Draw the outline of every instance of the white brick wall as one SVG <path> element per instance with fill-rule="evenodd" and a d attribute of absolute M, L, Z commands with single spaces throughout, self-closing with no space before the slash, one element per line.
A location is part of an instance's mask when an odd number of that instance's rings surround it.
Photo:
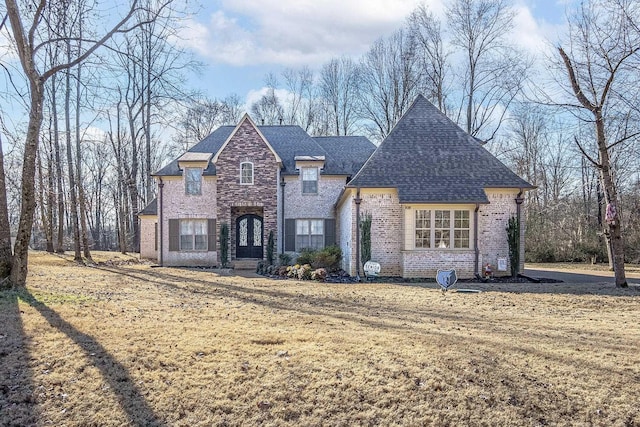
<path fill-rule="evenodd" d="M 471 250 L 441 250 L 403 251 L 403 277 L 408 278 L 435 278 L 438 269 L 448 269 L 455 268 L 457 277 L 460 278 L 470 278 L 474 276 L 475 252 L 472 248 Z"/>
<path fill-rule="evenodd" d="M 361 216 L 368 212 L 372 214 L 372 259 L 380 263 L 382 275 L 424 278 L 434 278 L 438 269 L 455 268 L 459 278 L 470 278 L 475 274 L 474 226 L 473 221 L 475 205 L 426 205 L 416 206 L 400 205 L 395 189 L 362 189 L 361 194 L 362 201 L 360 209 Z M 426 250 L 414 249 L 414 231 L 412 226 L 414 208 L 424 209 L 466 209 L 470 211 L 471 228 L 470 232 L 471 248 L 467 249 Z M 490 263 L 496 272 L 498 258 L 508 258 L 508 244 L 506 234 L 506 229 L 510 216 L 516 214 L 516 203 L 517 189 L 486 190 L 490 204 L 481 206 L 478 212 L 479 272 L 484 264 Z M 346 200 L 339 206 L 338 225 L 341 247 L 347 258 L 344 264 L 345 270 L 354 276 L 356 272 L 356 263 L 355 236 L 357 220 L 354 200 L 355 189 L 345 196 Z M 524 229 L 522 229 L 521 246 L 524 248 Z M 524 268 L 524 250 L 521 259 L 521 268 Z M 346 245 L 345 240 L 351 238 L 350 248 Z M 498 273 L 508 275 L 510 270 L 507 265 L 507 271 Z M 350 249 L 349 254 L 344 249 Z"/>
<path fill-rule="evenodd" d="M 334 218 L 334 206 L 346 182 L 346 176 L 327 176 L 320 174 L 318 182 L 318 194 L 302 194 L 302 181 L 300 176 L 285 176 L 285 219 L 312 218 Z"/>
<path fill-rule="evenodd" d="M 381 275 L 388 276 L 400 276 L 402 272 L 403 219 L 402 209 L 395 189 L 361 189 L 361 196 L 362 202 L 360 208 L 361 217 L 368 213 L 372 216 L 371 234 L 372 238 L 372 260 L 381 264 Z M 355 267 L 355 249 L 352 255 L 352 262 Z M 357 222 L 354 208 L 354 228 Z"/>
<path fill-rule="evenodd" d="M 203 176 L 201 195 L 185 195 L 184 177 L 163 177 L 164 187 L 162 191 L 164 201 L 160 199 L 158 206 L 162 205 L 162 216 L 163 222 L 162 233 L 163 265 L 170 266 L 213 266 L 217 265 L 217 252 L 187 252 L 169 251 L 169 219 L 216 219 L 216 177 Z"/>
<path fill-rule="evenodd" d="M 352 197 L 348 197 L 338 208 L 336 223 L 336 230 L 338 243 L 342 251 L 342 267 L 346 272 L 351 272 L 353 264 L 352 256 L 356 256 L 351 253 L 356 251 L 352 248 L 355 244 L 355 231 L 353 219 L 354 215 L 354 203 Z M 354 190 L 346 190 L 350 192 Z"/>
<path fill-rule="evenodd" d="M 481 206 L 478 214 L 479 232 L 480 265 L 482 266 L 488 263 L 492 266 L 495 274 L 506 275 L 510 274 L 509 256 L 507 236 L 506 230 L 509 218 L 516 215 L 517 206 L 515 200 L 519 190 L 517 189 L 487 189 L 486 191 L 490 204 Z M 507 258 L 507 272 L 497 272 L 497 258 Z M 521 230 L 521 248 L 524 248 L 524 217 L 523 215 Z M 522 250 L 521 259 L 521 269 L 524 269 L 524 250 Z"/>
<path fill-rule="evenodd" d="M 158 253 L 155 247 L 155 228 L 157 221 L 157 216 L 153 215 L 142 215 L 139 217 L 140 223 L 140 257 L 143 259 L 148 259 L 157 261 L 158 257 Z"/>

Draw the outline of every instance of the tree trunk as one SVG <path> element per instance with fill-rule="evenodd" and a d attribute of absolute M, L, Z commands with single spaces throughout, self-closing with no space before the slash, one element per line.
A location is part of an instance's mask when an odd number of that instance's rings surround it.
<path fill-rule="evenodd" d="M 68 170 L 70 197 L 70 208 L 69 212 L 72 224 L 73 239 L 75 252 L 74 257 L 74 261 L 78 262 L 82 261 L 80 242 L 78 211 L 75 174 L 73 164 L 71 134 L 70 111 L 70 95 L 71 89 L 70 74 L 70 70 L 66 70 L 65 112 L 65 120 L 66 146 Z M 70 60 L 70 47 L 67 43 L 67 55 Z"/>
<path fill-rule="evenodd" d="M 48 219 L 47 242 L 47 252 L 52 253 L 54 252 L 54 210 L 55 200 L 54 196 L 55 186 L 53 174 L 54 174 L 53 161 L 53 155 L 52 140 L 50 137 L 49 143 L 49 147 L 47 155 L 47 168 L 48 172 L 47 181 L 48 186 L 47 189 L 47 207 L 46 214 Z"/>
<path fill-rule="evenodd" d="M 608 239 L 612 256 L 616 287 L 628 287 L 625 271 L 624 262 L 624 246 L 622 238 L 621 221 L 621 217 L 618 212 L 619 206 L 618 198 L 614 180 L 611 174 L 610 161 L 605 135 L 604 119 L 599 109 L 595 114 L 596 118 L 596 135 L 599 154 L 599 160 L 601 167 L 600 177 L 607 206 L 607 214 L 605 217 L 604 232 Z"/>
<path fill-rule="evenodd" d="M 76 138 L 76 173 L 78 185 L 78 198 L 80 221 L 81 234 L 80 234 L 83 250 L 84 258 L 89 262 L 93 262 L 90 251 L 87 233 L 86 209 L 84 187 L 82 175 L 81 146 L 80 127 L 81 75 L 82 64 L 78 64 L 77 68 L 76 91 L 76 112 L 75 116 Z M 82 37 L 82 19 L 80 19 L 80 37 Z"/>
<path fill-rule="evenodd" d="M 42 166 L 41 152 L 43 150 L 38 151 L 37 160 L 38 174 L 39 192 L 38 190 L 40 213 L 43 231 L 45 235 L 46 243 L 46 249 L 49 253 L 53 251 L 53 246 L 52 235 L 48 232 L 50 231 L 49 220 L 46 207 L 44 195 L 45 191 Z"/>
<path fill-rule="evenodd" d="M 40 77 L 36 75 L 29 75 L 30 85 L 30 106 L 29 121 L 25 143 L 24 155 L 22 172 L 21 205 L 20 218 L 16 238 L 10 280 L 14 287 L 25 287 L 28 268 L 28 253 L 36 204 L 34 191 L 35 187 L 36 156 L 43 117 L 43 106 L 44 92 L 43 83 Z"/>
<path fill-rule="evenodd" d="M 57 90 L 57 76 L 53 76 L 51 80 L 52 90 L 52 105 L 53 127 L 53 137 L 55 157 L 55 163 L 57 166 L 56 172 L 57 188 L 57 206 L 58 216 L 57 245 L 56 252 L 60 253 L 64 253 L 65 249 L 64 240 L 65 211 L 64 202 L 63 173 L 62 158 L 60 152 L 60 145 L 58 124 L 56 92 Z"/>
<path fill-rule="evenodd" d="M 12 262 L 11 238 L 8 215 L 8 209 L 4 168 L 4 161 L 2 145 L 2 141 L 0 137 L 0 283 L 10 275 Z"/>

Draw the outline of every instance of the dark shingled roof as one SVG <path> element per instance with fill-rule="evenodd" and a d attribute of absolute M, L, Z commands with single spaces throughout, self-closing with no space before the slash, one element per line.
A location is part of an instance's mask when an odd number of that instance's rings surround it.
<path fill-rule="evenodd" d="M 297 174 L 295 167 L 295 156 L 325 156 L 325 165 L 324 174 L 337 174 L 354 175 L 374 150 L 375 146 L 365 137 L 339 137 L 311 138 L 300 126 L 258 126 L 258 128 L 282 160 L 283 164 L 282 174 Z M 223 125 L 190 149 L 191 152 L 217 153 L 236 127 Z M 178 163 L 176 159 L 155 173 L 156 176 L 181 176 L 182 172 L 178 167 Z M 204 172 L 204 175 L 216 175 L 215 165 L 211 164 Z"/>
<path fill-rule="evenodd" d="M 143 210 L 138 213 L 138 215 L 157 215 L 157 198 L 154 198 Z"/>
<path fill-rule="evenodd" d="M 348 187 L 384 187 L 397 188 L 400 203 L 489 203 L 484 188 L 533 188 L 530 184 L 519 177 L 484 148 L 477 139 L 470 136 L 423 97 L 419 96 L 362 168 L 349 183 Z"/>
<path fill-rule="evenodd" d="M 323 173 L 329 175 L 354 175 L 362 166 L 369 157 L 375 151 L 376 146 L 365 137 L 361 136 L 331 136 L 329 137 L 313 137 L 313 140 L 321 146 L 329 154 L 326 160 Z"/>

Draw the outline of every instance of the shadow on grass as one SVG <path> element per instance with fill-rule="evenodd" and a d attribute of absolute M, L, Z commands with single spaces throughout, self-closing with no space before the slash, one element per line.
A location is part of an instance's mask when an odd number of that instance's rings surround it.
<path fill-rule="evenodd" d="M 165 426 L 165 422 L 159 419 L 134 383 L 126 368 L 120 363 L 97 341 L 91 336 L 76 329 L 56 312 L 43 303 L 38 301 L 35 297 L 26 290 L 20 292 L 19 297 L 35 309 L 47 320 L 49 324 L 65 334 L 86 353 L 88 359 L 97 367 L 115 395 L 119 403 L 126 413 L 130 421 L 130 425 L 139 426 Z"/>
<path fill-rule="evenodd" d="M 18 426 L 35 425 L 38 419 L 39 412 L 35 401 L 32 371 L 29 366 L 29 354 L 27 350 L 27 339 L 25 335 L 19 305 L 19 293 L 12 290 L 0 291 L 0 349 L 0 425 L 7 426 Z"/>
<path fill-rule="evenodd" d="M 555 351 L 541 350 L 533 348 L 521 339 L 517 328 L 510 322 L 496 324 L 471 310 L 463 312 L 450 312 L 445 309 L 425 306 L 416 301 L 416 306 L 412 309 L 403 308 L 378 302 L 334 298 L 327 296 L 309 296 L 275 289 L 271 287 L 245 287 L 239 284 L 225 283 L 221 281 L 189 278 L 173 274 L 166 270 L 135 270 L 122 267 L 96 267 L 102 270 L 146 282 L 168 289 L 191 293 L 195 299 L 199 295 L 224 296 L 271 309 L 287 311 L 316 316 L 322 316 L 339 321 L 365 325 L 374 328 L 402 333 L 408 331 L 418 334 L 452 336 L 451 332 L 440 332 L 431 328 L 430 319 L 448 322 L 457 325 L 472 325 L 472 328 L 490 328 L 496 336 L 503 336 L 513 344 L 502 348 L 521 354 L 536 354 L 541 357 L 565 364 L 574 365 L 600 372 L 603 367 L 586 359 L 580 359 L 574 356 L 569 358 Z M 492 349 L 496 343 L 489 339 L 460 332 L 460 337 L 471 347 L 484 346 Z M 539 330 L 527 330 L 527 340 L 545 342 L 549 340 L 549 331 Z M 575 337 L 582 333 L 582 329 L 568 326 L 557 326 L 555 331 Z M 623 369 L 610 369 L 609 374 L 615 373 L 626 375 Z M 615 346 L 620 340 L 612 337 L 608 345 Z M 199 289 L 192 286 L 201 286 Z"/>

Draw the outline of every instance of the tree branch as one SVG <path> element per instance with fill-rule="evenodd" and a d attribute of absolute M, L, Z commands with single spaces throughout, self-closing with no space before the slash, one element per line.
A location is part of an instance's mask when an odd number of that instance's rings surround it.
<path fill-rule="evenodd" d="M 558 47 L 559 54 L 562 58 L 568 73 L 571 85 L 575 95 L 579 102 L 591 111 L 595 111 L 597 107 L 589 101 L 587 97 L 583 93 L 574 71 L 573 66 L 570 59 L 565 52 L 562 47 Z"/>
<path fill-rule="evenodd" d="M 587 153 L 586 152 L 579 142 L 577 138 L 577 137 L 574 136 L 574 140 L 579 149 L 585 158 L 597 168 L 602 170 L 602 165 L 596 161 Z"/>

